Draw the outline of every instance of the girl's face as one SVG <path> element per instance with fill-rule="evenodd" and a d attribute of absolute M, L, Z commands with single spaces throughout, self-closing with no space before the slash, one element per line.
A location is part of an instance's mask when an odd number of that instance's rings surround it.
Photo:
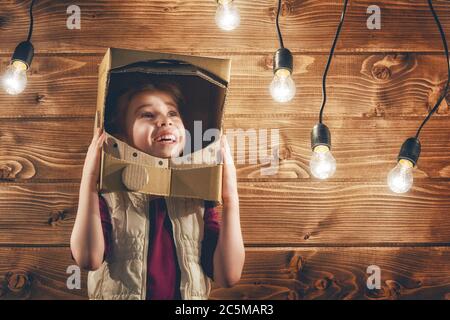
<path fill-rule="evenodd" d="M 130 145 L 150 155 L 161 158 L 165 158 L 178 157 L 183 150 L 185 143 L 185 129 L 177 105 L 170 95 L 161 91 L 151 91 L 147 90 L 139 93 L 132 98 L 126 111 L 125 122 L 127 141 Z"/>

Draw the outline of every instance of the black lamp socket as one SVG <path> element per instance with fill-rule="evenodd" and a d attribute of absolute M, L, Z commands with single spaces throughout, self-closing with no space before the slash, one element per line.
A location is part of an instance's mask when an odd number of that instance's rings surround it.
<path fill-rule="evenodd" d="M 317 123 L 313 128 L 311 132 L 311 147 L 313 151 L 316 146 L 323 145 L 327 146 L 331 151 L 331 136 L 330 131 L 327 126 L 321 123 Z"/>

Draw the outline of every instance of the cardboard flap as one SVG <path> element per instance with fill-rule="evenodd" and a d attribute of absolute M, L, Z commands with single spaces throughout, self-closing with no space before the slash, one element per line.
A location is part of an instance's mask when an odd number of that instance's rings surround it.
<path fill-rule="evenodd" d="M 118 48 L 110 48 L 111 60 L 111 68 L 115 68 L 142 61 L 164 59 L 185 61 L 208 71 L 224 80 L 228 83 L 230 81 L 231 63 L 230 59 L 223 59 L 208 57 L 202 57 L 169 53 L 140 51 Z"/>

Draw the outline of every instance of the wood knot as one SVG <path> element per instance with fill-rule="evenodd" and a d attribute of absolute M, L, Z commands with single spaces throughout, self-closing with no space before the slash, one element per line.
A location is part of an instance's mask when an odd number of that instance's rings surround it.
<path fill-rule="evenodd" d="M 441 85 L 437 87 L 433 87 L 432 91 L 428 97 L 427 110 L 428 108 L 427 113 L 428 112 L 434 107 L 437 102 L 441 97 L 444 91 L 444 85 Z M 436 114 L 449 114 L 449 105 L 446 96 L 441 102 L 441 103 L 436 111 Z"/>
<path fill-rule="evenodd" d="M 304 240 L 308 240 L 310 238 L 311 234 L 308 232 L 307 232 L 304 237 Z"/>
<path fill-rule="evenodd" d="M 280 11 L 280 17 L 291 15 L 294 11 L 295 0 L 282 0 Z M 272 20 L 275 22 L 278 11 L 278 3 L 277 1 L 277 5 L 269 8 L 269 16 L 270 14 Z"/>
<path fill-rule="evenodd" d="M 178 6 L 173 6 L 171 7 L 165 7 L 163 8 L 163 12 L 168 13 L 174 12 L 174 11 L 178 10 Z"/>
<path fill-rule="evenodd" d="M 16 178 L 16 174 L 14 169 L 15 168 L 8 164 L 0 164 L 0 180 L 13 180 Z"/>
<path fill-rule="evenodd" d="M 282 0 L 280 16 L 287 16 L 292 14 L 294 10 L 294 8 L 295 0 Z M 275 9 L 275 13 L 278 8 L 277 6 Z"/>
<path fill-rule="evenodd" d="M 382 81 L 389 81 L 394 78 L 397 78 L 404 74 L 413 69 L 417 66 L 417 60 L 415 55 L 403 54 L 399 53 L 397 54 L 387 54 L 383 56 L 376 55 L 368 58 L 363 64 L 363 70 L 367 70 L 375 80 Z"/>
<path fill-rule="evenodd" d="M 49 218 L 48 220 L 48 224 L 52 226 L 55 226 L 58 221 L 61 221 L 65 219 L 68 213 L 68 211 L 66 210 L 61 210 L 54 213 L 52 213 Z"/>
<path fill-rule="evenodd" d="M 402 287 L 397 281 L 391 280 L 387 280 L 386 283 L 389 289 L 390 296 L 397 298 L 401 295 Z"/>
<path fill-rule="evenodd" d="M 375 79 L 380 80 L 387 80 L 391 78 L 391 72 L 389 68 L 385 66 L 373 66 L 372 71 L 372 75 Z"/>
<path fill-rule="evenodd" d="M 322 279 L 320 279 L 315 282 L 315 287 L 320 290 L 324 290 L 328 288 L 332 284 L 333 280 L 329 277 L 325 277 Z"/>
<path fill-rule="evenodd" d="M 44 102 L 45 100 L 45 95 L 41 94 L 36 94 L 35 101 L 35 102 L 39 104 L 40 103 Z"/>
<path fill-rule="evenodd" d="M 273 70 L 273 55 L 271 54 L 267 54 L 263 59 L 263 68 L 266 70 Z"/>
<path fill-rule="evenodd" d="M 31 286 L 31 282 L 30 277 L 28 274 L 21 272 L 8 272 L 5 277 L 5 280 L 7 288 L 10 292 L 15 293 L 22 293 L 26 291 L 28 291 Z"/>
<path fill-rule="evenodd" d="M 293 252 L 292 256 L 289 263 L 289 270 L 291 274 L 292 274 L 294 278 L 298 278 L 298 275 L 302 270 L 305 263 L 304 258 L 296 252 Z"/>

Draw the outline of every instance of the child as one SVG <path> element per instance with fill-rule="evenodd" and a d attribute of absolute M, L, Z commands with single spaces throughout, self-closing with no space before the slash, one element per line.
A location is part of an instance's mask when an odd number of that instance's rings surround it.
<path fill-rule="evenodd" d="M 88 283 L 89 299 L 207 299 L 210 291 L 209 277 L 222 287 L 231 287 L 240 279 L 245 257 L 239 217 L 239 203 L 235 168 L 225 136 L 221 139 L 223 162 L 223 179 L 222 188 L 223 208 L 220 232 L 217 217 L 217 211 L 212 202 L 200 200 L 201 208 L 194 208 L 203 215 L 203 221 L 190 219 L 203 228 L 203 232 L 185 220 L 175 221 L 177 216 L 167 210 L 175 208 L 162 197 L 148 196 L 149 205 L 135 206 L 136 194 L 131 192 L 115 193 L 111 199 L 107 194 L 99 194 L 96 188 L 99 174 L 100 151 L 105 140 L 105 134 L 99 129 L 94 135 L 86 156 L 81 182 L 78 210 L 70 242 L 73 259 L 83 268 L 89 270 Z M 167 158 L 179 156 L 182 152 L 186 141 L 182 113 L 186 107 L 180 90 L 173 82 L 163 82 L 156 84 L 148 84 L 129 90 L 118 98 L 116 117 L 111 121 L 117 130 L 114 135 L 131 146 L 156 157 Z M 192 235 L 186 234 L 179 236 L 179 230 L 194 230 L 193 240 L 185 241 Z M 141 233 L 143 224 L 150 225 L 148 232 L 141 237 L 133 236 Z M 187 224 L 190 228 L 179 229 L 179 221 Z M 125 242 L 129 245 L 124 249 L 119 246 Z M 141 254 L 140 247 L 149 248 Z M 150 213 L 141 212 L 147 207 Z M 186 252 L 194 256 L 185 257 Z"/>

